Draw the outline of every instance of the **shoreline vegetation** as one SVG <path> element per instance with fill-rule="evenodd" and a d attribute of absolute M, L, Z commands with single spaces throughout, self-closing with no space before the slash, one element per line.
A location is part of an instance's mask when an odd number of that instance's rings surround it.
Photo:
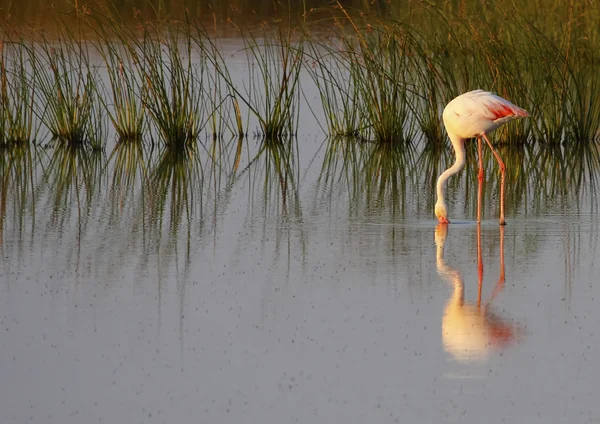
<path fill-rule="evenodd" d="M 596 8 L 575 2 L 544 5 L 547 15 L 536 14 L 537 1 L 520 9 L 495 2 L 469 4 L 411 1 L 399 8 L 377 2 L 365 6 L 339 2 L 294 10 L 280 5 L 275 13 L 251 25 L 215 15 L 210 22 L 189 11 L 173 18 L 163 9 L 143 12 L 133 6 L 127 11 L 95 4 L 54 11 L 48 27 L 18 23 L 12 15 L 0 22 L 0 165 L 2 171 L 0 220 L 4 220 L 11 201 L 16 212 L 27 210 L 36 200 L 35 174 L 43 167 L 44 181 L 58 188 L 56 202 L 65 211 L 64 197 L 70 197 L 81 208 L 79 189 L 97 190 L 96 179 L 106 179 L 113 173 L 112 191 L 122 196 L 136 192 L 156 206 L 161 217 L 170 206 L 174 217 L 190 216 L 191 202 L 201 202 L 206 191 L 225 189 L 227 199 L 236 179 L 249 178 L 251 169 L 263 166 L 257 186 L 269 191 L 264 206 L 300 216 L 300 154 L 307 116 L 315 117 L 325 139 L 316 195 L 338 196 L 345 186 L 352 207 L 381 207 L 406 215 L 407 195 L 425 198 L 418 205 L 432 211 L 434 191 L 435 178 L 454 158 L 440 116 L 446 103 L 460 93 L 477 88 L 493 91 L 528 110 L 533 117 L 506 125 L 492 136 L 507 164 L 507 178 L 512 190 L 507 214 L 522 210 L 537 210 L 559 198 L 577 199 L 588 193 L 596 200 L 600 162 L 600 73 L 597 66 L 600 54 Z M 474 184 L 477 166 L 474 142 L 467 145 L 467 172 L 450 183 L 455 188 L 464 184 L 465 208 L 474 208 L 470 185 Z M 497 193 L 499 184 L 493 157 L 485 151 L 486 179 Z M 224 47 L 229 40 L 222 34 L 234 34 L 239 48 L 234 59 Z M 115 147 L 106 155 L 106 145 Z"/>
<path fill-rule="evenodd" d="M 456 95 L 478 87 L 495 92 L 528 110 L 533 118 L 516 122 L 497 132 L 496 141 L 509 144 L 579 142 L 597 141 L 600 129 L 600 44 L 595 9 L 577 2 L 544 6 L 553 25 L 532 12 L 494 2 L 437 6 L 434 2 L 411 1 L 404 7 L 382 6 L 379 1 L 363 10 L 337 2 L 328 6 L 292 8 L 280 5 L 272 10 L 275 15 L 253 27 L 240 25 L 230 18 L 207 25 L 189 8 L 175 18 L 168 16 L 168 9 L 154 9 L 152 19 L 133 7 L 125 20 L 122 7 L 77 4 L 65 13 L 55 10 L 50 29 L 16 24 L 12 15 L 0 24 L 0 145 L 51 138 L 73 145 L 84 144 L 99 147 L 110 133 L 115 132 L 120 140 L 159 140 L 166 145 L 182 146 L 197 141 L 202 133 L 214 138 L 253 135 L 273 137 L 297 136 L 299 108 L 310 108 L 327 136 L 346 136 L 369 141 L 404 145 L 419 141 L 446 144 L 440 110 Z M 242 82 L 235 79 L 221 47 L 223 27 L 241 39 L 249 73 Z M 318 90 L 321 106 L 302 98 L 305 74 Z M 247 128 L 250 120 L 258 121 L 259 129 Z"/>

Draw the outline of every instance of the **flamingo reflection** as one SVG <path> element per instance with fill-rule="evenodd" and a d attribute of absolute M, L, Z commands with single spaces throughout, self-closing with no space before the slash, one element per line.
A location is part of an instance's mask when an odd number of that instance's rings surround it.
<path fill-rule="evenodd" d="M 452 284 L 453 290 L 452 294 L 446 305 L 442 321 L 442 340 L 444 349 L 454 357 L 458 362 L 485 361 L 491 352 L 504 348 L 517 340 L 520 333 L 519 327 L 509 320 L 500 317 L 490 311 L 490 304 L 496 296 L 504 287 L 504 227 L 500 226 L 500 275 L 488 302 L 482 302 L 483 266 L 481 248 L 481 231 L 479 223 L 477 227 L 478 249 L 478 274 L 479 278 L 477 303 L 465 302 L 463 278 L 457 270 L 447 265 L 444 259 L 444 246 L 449 225 L 439 224 L 435 229 L 436 257 L 437 271 L 441 278 Z"/>

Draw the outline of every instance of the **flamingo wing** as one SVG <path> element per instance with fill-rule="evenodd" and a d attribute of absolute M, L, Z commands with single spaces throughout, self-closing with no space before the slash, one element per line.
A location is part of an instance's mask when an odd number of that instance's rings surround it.
<path fill-rule="evenodd" d="M 528 112 L 506 100 L 492 93 L 481 90 L 475 90 L 463 94 L 452 100 L 446 107 L 444 114 L 444 121 L 458 134 L 463 137 L 468 138 L 473 137 L 482 133 L 489 133 L 503 124 L 509 121 L 517 118 L 529 116 Z"/>

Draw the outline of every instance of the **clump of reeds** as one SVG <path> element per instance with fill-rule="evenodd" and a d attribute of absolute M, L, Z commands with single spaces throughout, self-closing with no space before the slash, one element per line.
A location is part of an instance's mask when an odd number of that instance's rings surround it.
<path fill-rule="evenodd" d="M 71 146 L 87 145 L 98 148 L 103 144 L 104 124 L 103 108 L 99 99 L 100 94 L 97 88 L 99 78 L 97 71 L 91 63 L 87 42 L 66 30 L 59 29 L 54 39 L 48 38 L 46 34 L 42 34 L 39 43 L 30 51 L 32 64 L 37 77 L 36 94 L 38 114 L 54 138 Z"/>
<path fill-rule="evenodd" d="M 342 6 L 338 5 L 344 19 L 340 25 L 343 36 L 334 37 L 334 44 L 322 46 L 312 50 L 315 62 L 320 62 L 319 51 L 326 50 L 327 61 L 335 66 L 332 71 L 326 63 L 321 63 L 318 68 L 319 73 L 312 75 L 320 92 L 328 128 L 336 133 L 358 135 L 364 139 L 371 139 L 379 143 L 406 143 L 414 138 L 414 128 L 410 112 L 410 102 L 414 92 L 410 84 L 410 64 L 408 39 L 400 27 L 392 24 L 387 25 L 379 21 L 360 20 L 350 15 Z M 350 34 L 345 34 L 346 27 L 350 27 Z"/>
<path fill-rule="evenodd" d="M 239 100 L 227 61 L 224 57 L 222 51 L 216 23 L 210 32 L 202 23 L 192 19 L 188 19 L 184 28 L 187 32 L 186 36 L 190 38 L 203 57 L 205 68 L 203 73 L 205 92 L 205 99 L 208 116 L 207 121 L 213 140 L 226 137 L 227 133 L 239 138 L 245 136 L 247 131 L 246 126 L 243 121 Z"/>
<path fill-rule="evenodd" d="M 277 137 L 297 134 L 300 108 L 309 102 L 303 100 L 302 72 L 307 69 L 322 101 L 326 133 L 397 144 L 423 138 L 428 144 L 444 140 L 441 110 L 455 95 L 477 88 L 493 91 L 528 110 L 533 117 L 510 123 L 494 135 L 495 141 L 511 144 L 597 141 L 600 129 L 600 76 L 596 70 L 600 55 L 597 45 L 600 36 L 594 18 L 600 15 L 600 10 L 575 4 L 555 5 L 563 20 L 552 18 L 553 26 L 519 9 L 491 1 L 477 7 L 465 4 L 418 2 L 379 9 L 364 4 L 359 12 L 381 10 L 386 14 L 355 13 L 338 4 L 319 10 L 319 16 L 330 13 L 333 32 L 311 31 L 309 21 L 296 26 L 280 22 L 275 27 L 263 26 L 262 33 L 237 29 L 245 44 L 247 79 L 229 71 L 230 61 L 223 57 L 215 19 L 214 37 L 197 21 L 164 21 L 140 24 L 139 31 L 126 26 L 118 15 L 94 11 L 91 26 L 86 28 L 88 12 L 77 10 L 77 22 L 72 32 L 59 22 L 55 35 L 42 34 L 35 42 L 6 42 L 0 46 L 0 142 L 5 144 L 36 137 L 34 122 L 41 120 L 52 136 L 69 144 L 100 144 L 105 114 L 110 120 L 120 140 L 141 139 L 146 132 L 172 147 L 192 144 L 205 129 L 216 139 L 229 132 L 240 137 L 247 132 L 249 119 L 257 120 L 260 136 Z M 91 44 L 84 35 L 91 27 L 100 40 Z M 95 46 L 103 62 L 102 70 L 92 62 L 96 52 L 89 48 Z"/>
<path fill-rule="evenodd" d="M 205 69 L 205 63 L 202 56 L 193 51 L 191 38 L 182 36 L 178 28 L 160 28 L 146 28 L 142 39 L 137 46 L 140 55 L 136 59 L 137 72 L 144 85 L 143 104 L 155 129 L 164 143 L 171 147 L 185 147 L 197 141 L 198 137 L 206 122 L 206 112 L 204 100 L 203 73 Z"/>
<path fill-rule="evenodd" d="M 236 97 L 245 104 L 260 124 L 260 135 L 271 138 L 277 138 L 296 135 L 298 126 L 298 117 L 300 102 L 300 74 L 302 69 L 304 52 L 304 42 L 301 34 L 296 34 L 291 28 L 285 29 L 279 26 L 273 35 L 265 31 L 261 38 L 256 37 L 252 32 L 240 32 L 246 45 L 245 50 L 248 63 L 248 80 L 244 89 L 240 88 L 235 81 L 230 79 L 230 74 L 219 70 Z"/>
<path fill-rule="evenodd" d="M 369 138 L 373 138 L 377 143 L 405 143 L 412 139 L 412 125 L 410 121 L 408 102 L 409 92 L 407 88 L 407 62 L 405 52 L 406 45 L 402 36 L 396 32 L 384 27 L 379 28 L 367 27 L 364 33 L 359 34 L 357 47 L 351 42 L 346 42 L 346 48 L 350 57 L 350 65 L 351 77 L 359 90 L 370 129 Z"/>
<path fill-rule="evenodd" d="M 142 103 L 142 85 L 138 83 L 132 70 L 133 66 L 129 53 L 124 49 L 118 50 L 119 46 L 107 40 L 98 47 L 106 66 L 106 71 L 109 81 L 109 100 L 103 100 L 106 112 L 117 134 L 119 142 L 134 141 L 140 141 L 144 132 L 145 122 L 144 110 Z"/>
<path fill-rule="evenodd" d="M 309 54 L 305 67 L 310 75 L 319 93 L 325 119 L 327 134 L 334 136 L 357 137 L 365 130 L 364 125 L 363 106 L 361 101 L 359 88 L 351 77 L 351 64 L 344 55 L 340 54 L 340 50 L 331 41 L 316 39 L 311 39 L 308 44 Z M 336 36 L 334 40 L 339 40 L 342 36 Z"/>
<path fill-rule="evenodd" d="M 566 132 L 568 138 L 578 143 L 593 142 L 597 141 L 600 136 L 600 79 L 598 72 L 600 61 L 600 57 L 596 57 L 596 53 L 590 45 L 590 54 L 586 57 L 581 56 L 575 60 L 577 65 L 570 75 L 571 81 L 570 88 L 568 92 L 568 96 L 570 100 L 570 124 Z"/>
<path fill-rule="evenodd" d="M 0 146 L 7 146 L 32 141 L 35 137 L 37 132 L 34 128 L 34 95 L 36 75 L 29 63 L 26 44 L 22 40 L 8 44 L 0 40 Z"/>

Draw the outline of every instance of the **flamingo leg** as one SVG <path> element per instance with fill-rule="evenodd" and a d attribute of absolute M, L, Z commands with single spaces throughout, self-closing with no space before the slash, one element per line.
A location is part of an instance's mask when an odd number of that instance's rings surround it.
<path fill-rule="evenodd" d="M 500 225 L 506 225 L 504 214 L 504 197 L 505 175 L 505 165 L 500 156 L 493 147 L 486 134 L 482 132 L 482 136 L 486 141 L 493 153 L 500 166 L 501 178 L 500 204 Z"/>
<path fill-rule="evenodd" d="M 481 226 L 478 221 L 477 228 L 477 245 L 478 267 L 478 296 L 477 305 L 479 309 L 481 306 L 482 293 L 483 275 L 483 264 L 482 257 L 481 234 Z"/>
<path fill-rule="evenodd" d="M 480 223 L 481 221 L 481 215 L 482 193 L 483 186 L 482 184 L 484 176 L 483 166 L 482 151 L 482 142 L 481 137 L 477 136 L 478 146 L 478 155 L 479 163 L 478 186 L 478 194 L 477 217 L 477 222 Z"/>
<path fill-rule="evenodd" d="M 505 272 L 504 249 L 504 233 L 505 227 L 501 225 L 500 230 L 500 273 L 499 278 L 494 289 L 490 298 L 485 305 L 487 307 L 499 293 L 503 290 L 505 282 Z"/>

